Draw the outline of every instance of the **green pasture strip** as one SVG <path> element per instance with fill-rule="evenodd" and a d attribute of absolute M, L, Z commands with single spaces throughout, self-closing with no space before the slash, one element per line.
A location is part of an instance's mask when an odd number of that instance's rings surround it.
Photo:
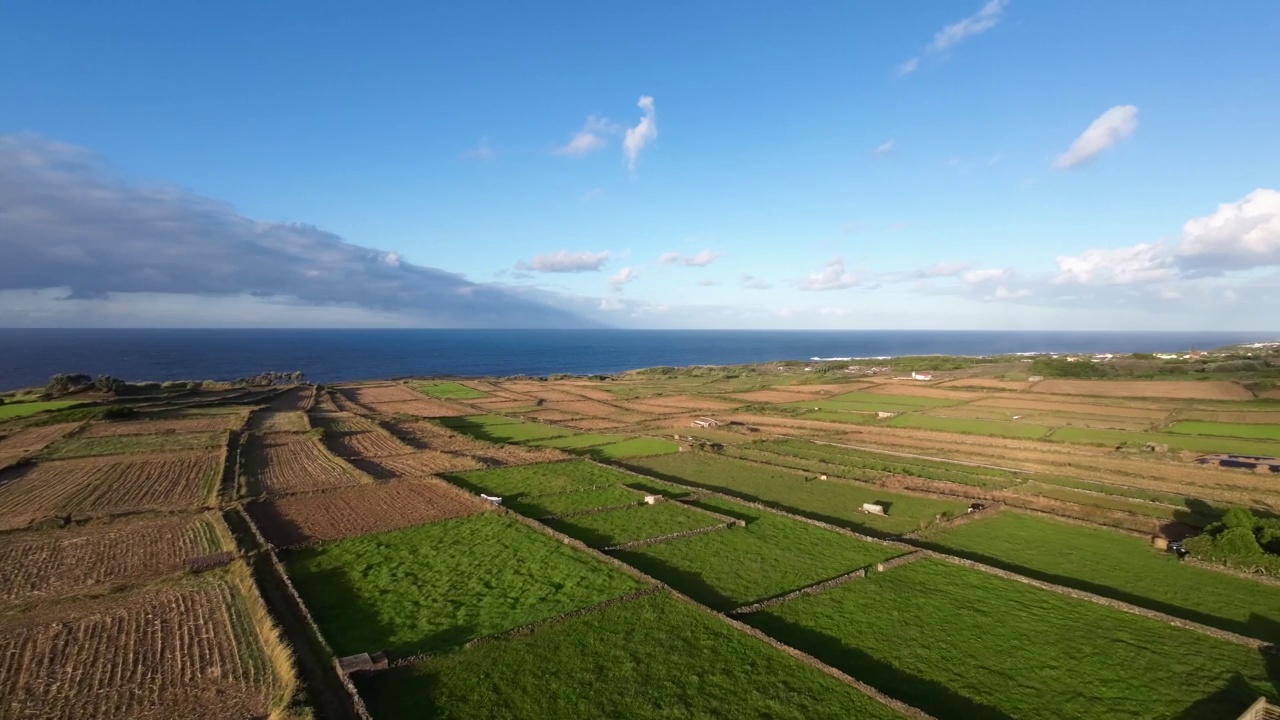
<path fill-rule="evenodd" d="M 186 433 L 169 433 L 150 435 L 132 435 L 85 438 L 70 437 L 59 440 L 47 447 L 37 456 L 41 459 L 63 459 L 103 455 L 153 453 L 217 448 L 225 444 L 227 439 L 227 431 L 206 431 Z"/>
<path fill-rule="evenodd" d="M 711 453 L 689 452 L 679 454 L 632 460 L 628 464 L 643 472 L 679 483 L 717 490 L 742 498 L 756 501 L 874 535 L 896 535 L 921 529 L 934 521 L 937 516 L 951 516 L 963 513 L 967 505 L 955 501 L 916 497 L 848 481 L 822 481 L 785 469 L 764 466 Z M 889 515 L 883 516 L 861 512 L 863 503 L 877 503 L 887 508 Z"/>
<path fill-rule="evenodd" d="M 499 416 L 468 416 L 462 420 L 485 419 L 477 422 L 457 423 L 441 423 L 459 432 L 485 441 L 499 443 L 521 443 L 577 435 L 579 431 Z"/>
<path fill-rule="evenodd" d="M 949 399 L 923 397 L 854 391 L 829 398 L 833 402 L 843 403 L 858 402 L 868 402 L 872 403 L 883 402 L 915 408 L 928 408 L 958 405 L 965 401 Z"/>
<path fill-rule="evenodd" d="M 877 423 L 878 419 L 874 412 L 853 412 L 831 411 L 814 411 L 801 414 L 799 419 L 864 425 Z"/>
<path fill-rule="evenodd" d="M 1208 504 L 1187 496 L 1139 488 L 1099 483 L 1071 478 L 1041 475 L 1033 475 L 1035 482 L 1079 490 L 1097 492 L 1120 497 L 1125 497 L 1177 506 L 1188 507 L 1188 502 L 1198 502 L 1202 504 L 1201 511 L 1210 511 Z"/>
<path fill-rule="evenodd" d="M 461 430 L 472 427 L 485 427 L 523 423 L 524 421 L 517 418 L 506 417 L 502 415 L 485 414 L 471 416 L 438 418 L 434 420 L 446 427 Z"/>
<path fill-rule="evenodd" d="M 679 444 L 670 440 L 645 437 L 638 437 L 587 450 L 586 454 L 601 460 L 616 460 L 674 453 L 679 450 Z"/>
<path fill-rule="evenodd" d="M 1055 441 L 1108 446 L 1139 445 L 1150 443 L 1164 444 L 1173 449 L 1204 453 L 1218 453 L 1280 457 L 1280 442 L 1185 435 L 1173 433 L 1145 433 L 1069 427 L 1056 429 L 1048 439 Z"/>
<path fill-rule="evenodd" d="M 489 394 L 461 384 L 456 382 L 439 382 L 437 383 L 419 383 L 410 385 L 414 390 L 437 398 L 457 400 L 470 400 L 489 397 Z"/>
<path fill-rule="evenodd" d="M 421 718 L 428 707 L 432 717 L 446 719 L 500 717 L 509 720 L 595 720 L 599 718 L 626 718 L 630 720 L 673 720 L 679 718 L 739 718 L 761 720 L 888 720 L 902 716 L 860 692 L 668 594 L 656 594 L 538 629 L 529 634 L 433 657 L 420 664 L 357 678 L 358 691 L 378 720 Z"/>
<path fill-rule="evenodd" d="M 1077 504 L 1109 509 L 1139 515 L 1174 521 L 1189 513 L 1183 509 L 1133 500 L 1121 496 L 1083 492 L 1056 485 L 1030 482 L 1015 490 L 1018 494 L 1040 496 Z"/>
<path fill-rule="evenodd" d="M 615 435 L 591 434 L 582 434 L 580 435 L 572 435 L 532 441 L 526 444 L 533 446 L 563 449 L 574 449 L 589 448 L 619 442 L 625 440 L 625 436 Z"/>
<path fill-rule="evenodd" d="M 839 414 L 847 413 L 851 414 L 862 413 L 891 412 L 900 413 L 925 409 L 927 406 L 910 405 L 890 402 L 880 402 L 867 400 L 859 401 L 842 401 L 830 399 L 824 400 L 816 399 L 812 401 L 798 401 L 780 404 L 777 407 L 795 408 Z"/>
<path fill-rule="evenodd" d="M 1158 551 L 1145 539 L 1104 529 L 1087 527 L 1007 510 L 980 521 L 931 533 L 926 540 L 940 550 L 1052 583 L 1069 586 L 1225 630 L 1272 642 L 1280 642 L 1280 588 L 1184 563 L 1168 552 Z"/>
<path fill-rule="evenodd" d="M 1179 421 L 1164 429 L 1164 432 L 1180 434 L 1280 441 L 1280 425 L 1274 424 L 1261 424 L 1227 423 L 1200 421 Z"/>
<path fill-rule="evenodd" d="M 748 622 L 788 644 L 818 657 L 884 692 L 940 718 L 1047 720 L 1113 720 L 1117 718 L 1235 718 L 1261 695 L 1277 696 L 1277 687 L 1268 678 L 1271 661 L 1259 651 L 1166 624 L 941 561 L 923 560 L 746 616 Z"/>
<path fill-rule="evenodd" d="M 885 423 L 894 427 L 926 429 L 966 434 L 988 435 L 1013 438 L 1025 438 L 1032 439 L 1042 437 L 1051 430 L 1048 426 L 1011 422 L 914 414 L 896 416 Z"/>
<path fill-rule="evenodd" d="M 654 505 L 644 505 L 557 520 L 546 521 L 549 526 L 594 547 L 603 547 L 658 537 L 674 533 L 722 524 L 717 518 L 690 508 L 676 502 L 662 502 Z"/>
<path fill-rule="evenodd" d="M 285 554 L 283 559 L 294 582 L 328 641 L 339 655 L 386 650 L 404 654 L 445 649 L 473 639 L 600 602 L 640 588 L 639 582 L 587 555 L 498 513 L 482 514 L 356 538 Z"/>
<path fill-rule="evenodd" d="M 32 401 L 20 402 L 8 401 L 0 406 L 0 420 L 24 417 L 47 411 L 64 409 L 80 404 L 80 401 Z"/>
<path fill-rule="evenodd" d="M 474 491 L 498 496 L 523 498 L 570 491 L 605 485 L 622 485 L 636 479 L 633 475 L 583 460 L 513 466 L 442 475 L 447 479 Z"/>
<path fill-rule="evenodd" d="M 716 498 L 705 498 L 692 504 L 746 521 L 747 525 L 617 552 L 616 557 L 701 602 L 719 610 L 728 610 L 824 581 L 901 554 L 897 548 L 862 541 L 797 520 Z"/>
<path fill-rule="evenodd" d="M 504 506 L 529 517 L 538 518 L 560 514 L 639 502 L 643 500 L 643 493 L 619 485 L 597 489 L 538 496 L 526 496 L 504 497 Z"/>

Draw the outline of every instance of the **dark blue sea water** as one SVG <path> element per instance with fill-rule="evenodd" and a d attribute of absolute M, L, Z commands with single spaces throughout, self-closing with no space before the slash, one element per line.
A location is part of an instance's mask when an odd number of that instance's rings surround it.
<path fill-rule="evenodd" d="M 657 365 L 727 364 L 821 357 L 869 357 L 926 354 L 982 355 L 1016 352 L 1130 352 L 1210 348 L 1233 343 L 1274 340 L 1280 333 L 1151 332 L 851 331 L 488 330 L 45 329 L 0 329 L 0 389 L 43 384 L 52 373 L 65 372 L 107 374 L 128 380 L 231 379 L 267 370 L 303 370 L 308 378 L 320 382 L 416 375 L 526 375 L 607 373 Z"/>

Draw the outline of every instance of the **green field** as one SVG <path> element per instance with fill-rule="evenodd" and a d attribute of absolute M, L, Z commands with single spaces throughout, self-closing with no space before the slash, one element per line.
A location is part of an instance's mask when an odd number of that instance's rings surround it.
<path fill-rule="evenodd" d="M 746 521 L 746 526 L 682 538 L 616 553 L 616 557 L 703 603 L 720 610 L 728 610 L 785 593 L 850 572 L 900 554 L 896 548 L 861 541 L 800 521 L 715 498 L 708 498 L 694 503 L 710 510 Z"/>
<path fill-rule="evenodd" d="M 1267 679 L 1270 662 L 1259 651 L 1141 617 L 939 561 L 923 560 L 747 616 L 748 622 L 899 699 L 939 717 L 990 720 L 1024 719 L 1235 718 L 1263 693 L 1275 697 L 1278 688 Z"/>
<path fill-rule="evenodd" d="M 639 720 L 674 720 L 684 718 L 734 718 L 756 720 L 885 720 L 902 717 L 856 690 L 719 621 L 707 613 L 664 594 L 639 599 L 565 622 L 542 626 L 529 635 L 444 654 L 407 668 L 365 675 L 357 681 L 359 692 L 378 720 L 502 718 L 509 720 L 593 720 L 604 718 Z"/>
<path fill-rule="evenodd" d="M 853 401 L 819 400 L 815 399 L 811 401 L 800 401 L 782 404 L 778 407 L 785 407 L 810 410 L 815 411 L 804 415 L 807 417 L 819 414 L 834 417 L 845 415 L 856 417 L 869 415 L 871 420 L 875 420 L 875 412 L 888 412 L 899 413 L 924 409 L 919 406 L 902 404 L 884 401 Z"/>
<path fill-rule="evenodd" d="M 563 449 L 576 449 L 587 448 L 614 443 L 626 440 L 625 436 L 596 434 L 577 434 L 548 439 L 532 441 L 526 444 L 533 446 Z"/>
<path fill-rule="evenodd" d="M 1113 446 L 1155 443 L 1168 445 L 1171 449 L 1205 453 L 1221 453 L 1266 456 L 1280 456 L 1280 442 L 1231 438 L 1221 438 L 1171 433 L 1149 433 L 1065 427 L 1053 432 L 1049 439 L 1054 441 Z"/>
<path fill-rule="evenodd" d="M 504 467 L 443 475 L 448 479 L 471 490 L 497 496 L 514 496 L 520 498 L 580 490 L 593 487 L 628 484 L 639 478 L 624 472 L 583 460 Z"/>
<path fill-rule="evenodd" d="M 896 416 L 887 421 L 888 425 L 895 427 L 926 429 L 966 434 L 974 434 L 1016 438 L 1041 438 L 1051 429 L 1046 426 L 1014 422 L 913 414 Z"/>
<path fill-rule="evenodd" d="M 826 411 L 815 411 L 804 413 L 798 417 L 802 419 L 864 425 L 876 423 L 878 419 L 874 412 Z"/>
<path fill-rule="evenodd" d="M 500 415 L 485 414 L 460 417 L 445 417 L 436 419 L 441 425 L 462 431 L 469 428 L 498 426 L 525 423 L 521 420 Z"/>
<path fill-rule="evenodd" d="M 23 417 L 50 410 L 57 410 L 81 404 L 77 401 L 37 401 L 17 402 L 9 401 L 0 406 L 0 420 Z"/>
<path fill-rule="evenodd" d="M 400 655 L 448 648 L 477 637 L 507 629 L 603 601 L 640 588 L 636 580 L 548 536 L 496 513 L 484 513 L 464 518 L 442 521 L 392 532 L 359 537 L 288 554 L 283 559 L 290 575 L 329 643 L 339 655 L 387 650 Z"/>
<path fill-rule="evenodd" d="M 145 453 L 155 453 L 213 448 L 220 447 L 226 443 L 228 434 L 222 431 L 171 433 L 148 435 L 111 436 L 90 438 L 65 438 L 50 445 L 37 456 L 41 459 L 62 459 L 102 455 Z"/>
<path fill-rule="evenodd" d="M 1197 622 L 1273 642 L 1280 642 L 1280 588 L 1182 563 L 1168 553 L 1157 551 L 1141 538 L 1098 528 L 1092 528 L 1014 512 L 1002 512 L 983 520 L 932 534 L 927 541 L 947 552 L 1046 581 L 1081 589 Z"/>
<path fill-rule="evenodd" d="M 603 460 L 613 460 L 676 453 L 679 449 L 679 445 L 671 440 L 645 437 L 638 437 L 588 450 L 587 453 L 593 457 Z"/>
<path fill-rule="evenodd" d="M 1280 425 L 1268 424 L 1225 423 L 1201 421 L 1179 421 L 1164 429 L 1165 432 L 1179 434 L 1211 436 L 1280 441 Z"/>
<path fill-rule="evenodd" d="M 594 547 L 603 547 L 663 536 L 674 533 L 722 524 L 718 519 L 675 502 L 661 502 L 654 505 L 644 505 L 563 519 L 547 521 L 549 526 Z"/>
<path fill-rule="evenodd" d="M 459 432 L 488 442 L 505 443 L 518 443 L 577 435 L 576 431 L 544 424 L 517 420 L 500 416 L 471 416 L 441 423 Z"/>
<path fill-rule="evenodd" d="M 1030 482 L 1018 488 L 1015 492 L 1025 495 L 1036 495 L 1082 505 L 1087 505 L 1173 521 L 1188 512 L 1184 509 L 1130 499 L 1112 494 L 1084 492 L 1052 484 Z"/>
<path fill-rule="evenodd" d="M 674 482 L 717 490 L 739 497 L 760 502 L 870 534 L 895 535 L 915 531 L 932 522 L 938 515 L 963 513 L 967 505 L 959 502 L 905 495 L 849 481 L 824 481 L 788 470 L 761 465 L 705 452 L 690 452 L 681 454 L 639 459 L 627 462 L 634 468 Z M 861 512 L 862 503 L 880 503 L 888 509 L 886 517 Z"/>
<path fill-rule="evenodd" d="M 914 408 L 926 408 L 950 406 L 961 404 L 961 401 L 947 399 L 865 392 L 859 392 L 855 391 L 832 397 L 829 402 L 839 403 L 884 402 Z"/>
<path fill-rule="evenodd" d="M 529 517 L 537 518 L 592 509 L 596 508 L 639 503 L 644 498 L 642 493 L 618 485 L 575 492 L 566 492 L 536 496 L 504 496 L 504 506 Z"/>
<path fill-rule="evenodd" d="M 469 400 L 489 397 L 489 394 L 461 384 L 456 382 L 437 382 L 439 383 L 415 384 L 411 386 L 415 390 L 438 398 L 460 400 Z"/>

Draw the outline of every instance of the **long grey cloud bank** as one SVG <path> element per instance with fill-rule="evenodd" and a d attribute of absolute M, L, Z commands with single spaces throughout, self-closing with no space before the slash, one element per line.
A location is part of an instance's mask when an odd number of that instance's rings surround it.
<path fill-rule="evenodd" d="M 84 149 L 32 136 L 0 136 L 0 287 L 0 291 L 68 288 L 72 299 L 104 300 L 120 292 L 259 298 L 311 307 L 355 308 L 400 315 L 406 324 L 449 327 L 572 327 L 593 324 L 574 314 L 501 286 L 473 283 L 458 275 L 408 262 L 397 255 L 354 244 L 314 226 L 257 221 L 238 214 L 231 206 L 174 187 L 133 185 L 109 173 L 97 157 Z M 0 307 L 0 324 L 13 320 Z"/>

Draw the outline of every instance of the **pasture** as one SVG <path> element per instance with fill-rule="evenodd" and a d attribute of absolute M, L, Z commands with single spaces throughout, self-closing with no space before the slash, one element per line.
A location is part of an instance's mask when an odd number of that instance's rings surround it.
<path fill-rule="evenodd" d="M 1047 426 L 1028 423 L 916 414 L 904 414 L 886 421 L 889 426 L 896 427 L 924 429 L 958 433 L 1033 439 L 1045 436 L 1051 429 Z"/>
<path fill-rule="evenodd" d="M 667 594 L 661 593 L 630 601 L 560 623 L 540 627 L 529 634 L 432 657 L 418 665 L 370 675 L 358 681 L 358 690 L 378 720 L 398 720 L 422 717 L 423 708 L 431 708 L 432 717 L 446 719 L 501 717 L 516 720 L 623 718 L 638 720 L 668 720 L 672 718 L 768 718 L 772 720 L 888 720 L 902 716 L 845 684 Z"/>
<path fill-rule="evenodd" d="M 42 401 L 6 402 L 0 406 L 0 421 L 28 416 L 47 411 L 66 409 L 81 403 L 78 401 L 68 401 L 56 400 L 54 401 Z"/>
<path fill-rule="evenodd" d="M 1280 441 L 1280 424 L 1257 424 L 1185 421 L 1179 421 L 1163 429 L 1166 432 L 1180 434 L 1223 437 L 1264 440 Z"/>
<path fill-rule="evenodd" d="M 682 484 L 716 490 L 741 498 L 755 501 L 873 535 L 896 535 L 918 530 L 934 522 L 937 517 L 963 513 L 967 505 L 954 501 L 902 494 L 850 481 L 822 480 L 785 469 L 766 466 L 709 453 L 690 452 L 632 460 L 627 463 L 639 471 Z M 860 507 L 865 503 L 877 503 L 889 509 L 886 516 L 863 513 Z"/>
<path fill-rule="evenodd" d="M 616 557 L 714 609 L 726 611 L 836 577 L 903 553 L 895 548 L 862 541 L 800 521 L 715 498 L 704 498 L 691 504 L 744 521 L 746 525 L 616 552 Z"/>
<path fill-rule="evenodd" d="M 1172 554 L 1155 550 L 1145 539 L 1104 529 L 1087 527 L 1014 512 L 1001 512 L 977 522 L 931 533 L 926 540 L 937 549 L 1056 584 L 1065 585 L 1223 629 L 1273 642 L 1280 642 L 1280 588 L 1179 562 Z"/>
<path fill-rule="evenodd" d="M 504 506 L 529 517 L 536 518 L 588 510 L 603 507 L 637 504 L 643 500 L 643 493 L 621 485 L 614 485 L 573 492 L 562 492 L 545 495 L 521 495 L 510 497 L 504 497 Z"/>
<path fill-rule="evenodd" d="M 654 505 L 642 505 L 620 509 L 547 521 L 547 525 L 593 547 L 604 547 L 653 538 L 679 532 L 722 525 L 724 521 L 676 502 L 661 502 Z"/>
<path fill-rule="evenodd" d="M 451 400 L 471 400 L 490 397 L 489 394 L 456 382 L 437 382 L 433 383 L 422 383 L 410 385 L 415 390 L 437 398 Z"/>
<path fill-rule="evenodd" d="M 287 553 L 282 560 L 329 643 L 339 655 L 386 650 L 398 656 L 445 649 L 473 639 L 607 600 L 640 588 L 638 581 L 601 562 L 512 519 L 491 512 L 351 539 Z"/>
<path fill-rule="evenodd" d="M 584 453 L 601 460 L 618 460 L 630 458 L 660 455 L 674 453 L 679 450 L 679 445 L 670 440 L 646 437 L 639 437 L 588 449 Z"/>
<path fill-rule="evenodd" d="M 1165 624 L 940 561 L 921 560 L 745 617 L 752 625 L 853 675 L 890 695 L 942 718 L 1001 720 L 1016 718 L 1055 720 L 1065 717 L 1105 720 L 1117 718 L 1234 718 L 1262 694 L 1276 697 L 1278 689 L 1268 677 L 1268 661 L 1259 651 Z"/>
<path fill-rule="evenodd" d="M 168 433 L 153 435 L 119 435 L 92 437 L 67 437 L 53 443 L 39 453 L 39 459 L 53 460 L 108 455 L 142 454 L 160 452 L 172 452 L 186 450 L 205 450 L 220 447 L 227 442 L 227 432 L 212 431 L 208 432 Z"/>
<path fill-rule="evenodd" d="M 1148 433 L 1065 427 L 1055 430 L 1048 438 L 1055 441 L 1109 446 L 1140 445 L 1147 443 L 1165 444 L 1171 449 L 1205 453 L 1219 453 L 1270 456 L 1280 456 L 1280 442 L 1169 433 Z"/>
<path fill-rule="evenodd" d="M 468 422 L 456 423 L 444 423 L 449 427 L 478 439 L 496 443 L 517 443 L 554 438 L 577 434 L 573 430 L 537 423 L 502 417 L 500 421 L 493 419 L 501 416 L 471 416 L 462 419 Z"/>
<path fill-rule="evenodd" d="M 636 480 L 633 475 L 587 461 L 578 460 L 565 462 L 525 465 L 450 474 L 445 478 L 473 491 L 505 497 L 512 496 L 519 498 L 580 490 L 602 486 L 621 485 Z"/>

